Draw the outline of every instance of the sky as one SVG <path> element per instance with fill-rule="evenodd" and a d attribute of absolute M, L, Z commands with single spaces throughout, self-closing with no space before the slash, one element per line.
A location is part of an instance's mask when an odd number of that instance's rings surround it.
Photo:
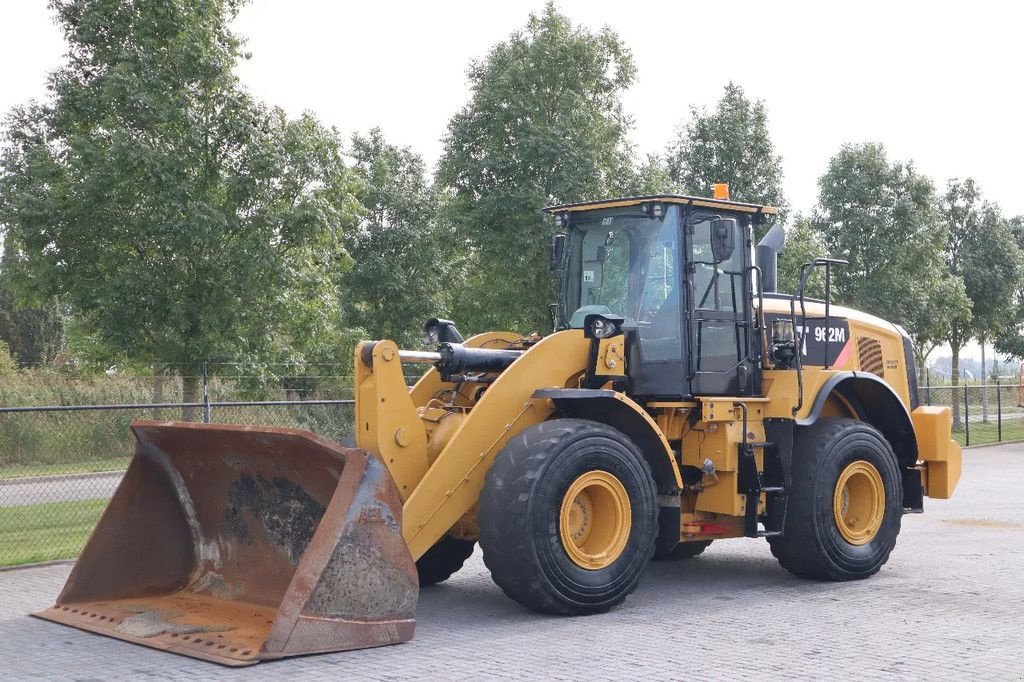
<path fill-rule="evenodd" d="M 786 196 L 797 211 L 809 212 L 815 204 L 817 181 L 842 143 L 884 142 L 892 159 L 910 160 L 941 187 L 949 178 L 972 176 L 978 181 L 986 198 L 998 202 L 1008 215 L 1024 214 L 1024 127 L 1021 123 L 1024 4 L 1009 2 L 756 2 L 560 0 L 557 7 L 575 22 L 593 28 L 612 26 L 633 52 L 639 79 L 623 100 L 634 121 L 633 139 L 640 154 L 663 152 L 692 107 L 713 107 L 727 81 L 739 83 L 751 97 L 765 100 L 773 141 L 784 162 Z M 432 165 L 440 155 L 447 121 L 468 99 L 466 67 L 543 7 L 543 0 L 396 2 L 348 2 L 337 0 L 253 0 L 238 17 L 233 28 L 247 38 L 252 58 L 240 65 L 239 76 L 255 95 L 296 115 L 307 109 L 346 134 L 379 126 L 392 143 L 411 146 Z M 46 74 L 60 63 L 64 42 L 43 0 L 0 0 L 0 111 L 45 93 Z"/>

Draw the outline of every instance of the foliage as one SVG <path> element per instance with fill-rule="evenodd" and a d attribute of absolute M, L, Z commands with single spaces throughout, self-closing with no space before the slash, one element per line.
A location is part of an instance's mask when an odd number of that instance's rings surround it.
<path fill-rule="evenodd" d="M 782 188 L 782 159 L 776 152 L 768 130 L 766 109 L 762 100 L 751 101 L 739 85 L 729 81 L 713 113 L 697 107 L 691 108 L 689 121 L 672 144 L 668 162 L 670 179 L 686 193 L 710 197 L 714 183 L 728 183 L 732 200 L 764 204 L 785 208 L 786 202 Z"/>
<path fill-rule="evenodd" d="M 539 15 L 531 15 L 525 27 L 491 49 L 486 58 L 473 63 L 469 71 L 471 100 L 450 122 L 436 179 L 446 198 L 442 219 L 451 225 L 465 260 L 465 282 L 456 295 L 454 310 L 463 331 L 509 328 L 524 332 L 549 329 L 548 303 L 554 300 L 553 284 L 547 274 L 548 243 L 553 227 L 539 210 L 546 205 L 600 198 L 620 191 L 631 159 L 626 138 L 630 122 L 622 108 L 622 94 L 636 78 L 632 56 L 614 32 L 607 28 L 595 32 L 574 25 L 549 2 Z"/>
<path fill-rule="evenodd" d="M 945 249 L 946 265 L 951 274 L 962 279 L 972 315 L 952 321 L 946 337 L 951 349 L 951 381 L 955 388 L 959 383 L 959 354 L 964 345 L 972 338 L 977 338 L 983 343 L 1007 324 L 1013 294 L 1020 281 L 1020 253 L 1008 224 L 995 206 L 982 200 L 980 190 L 972 179 L 950 180 L 941 202 L 941 215 L 947 230 Z M 953 401 L 953 425 L 961 424 L 959 405 Z"/>
<path fill-rule="evenodd" d="M 140 362 L 162 362 L 172 369 L 192 369 L 205 359 L 228 355 L 258 357 L 271 352 L 300 352 L 315 330 L 338 324 L 335 315 L 338 277 L 347 264 L 340 236 L 357 214 L 356 180 L 343 164 L 338 136 L 307 115 L 289 121 L 282 111 L 257 103 L 241 88 L 232 70 L 241 54 L 241 42 L 227 27 L 241 4 L 236 0 L 146 2 L 113 0 L 55 0 L 51 3 L 70 46 L 64 64 L 50 76 L 48 101 L 14 108 L 7 120 L 8 136 L 0 181 L 0 218 L 17 259 L 6 265 L 18 271 L 18 294 L 23 301 L 64 300 L 116 359 L 122 355 Z"/>
<path fill-rule="evenodd" d="M 682 193 L 683 191 L 672 178 L 666 160 L 655 154 L 649 154 L 637 165 L 629 170 L 625 180 L 622 194 L 633 196 L 649 195 L 669 193 Z"/>
<path fill-rule="evenodd" d="M 932 351 L 945 342 L 955 321 L 970 319 L 971 314 L 970 305 L 962 278 L 945 270 L 940 270 L 932 278 L 910 281 L 904 295 L 906 304 L 904 324 L 908 330 L 912 330 L 912 340 L 917 366 L 921 368 L 926 366 L 927 360 Z"/>
<path fill-rule="evenodd" d="M 818 205 L 811 219 L 811 226 L 831 256 L 848 260 L 849 265 L 836 268 L 833 277 L 834 292 L 837 300 L 900 324 L 924 347 L 965 314 L 960 285 L 945 270 L 941 256 L 947 230 L 936 209 L 935 190 L 930 180 L 916 171 L 912 164 L 888 161 L 883 145 L 870 144 L 846 145 L 830 160 L 827 172 L 820 178 Z M 933 306 L 931 315 L 921 316 L 921 301 L 935 299 L 940 295 L 954 297 L 943 306 Z"/>
<path fill-rule="evenodd" d="M 1020 285 L 1022 253 L 1009 222 L 1002 215 L 997 206 L 982 199 L 981 191 L 973 179 L 950 181 L 942 201 L 942 217 L 948 229 L 946 257 L 950 272 L 963 278 L 966 295 L 970 301 L 971 317 L 953 326 L 947 338 L 954 351 L 954 360 L 958 351 L 970 338 L 990 339 L 1004 329 L 1011 321 L 1014 295 Z"/>
<path fill-rule="evenodd" d="M 995 337 L 995 347 L 998 352 L 1007 354 L 1024 361 L 1024 275 L 1019 281 L 1012 305 L 1008 310 L 1008 318 L 1007 323 L 1004 327 Z M 1024 253 L 1024 216 L 1016 216 L 1008 222 L 1019 249 Z"/>
<path fill-rule="evenodd" d="M 390 338 L 405 346 L 417 343 L 423 339 L 423 322 L 431 317 L 445 316 L 452 291 L 453 254 L 451 237 L 441 229 L 436 218 L 437 197 L 425 178 L 425 166 L 421 157 L 408 148 L 401 148 L 388 144 L 379 129 L 374 129 L 366 136 L 353 136 L 351 154 L 355 160 L 354 169 L 363 179 L 365 187 L 360 199 L 365 213 L 359 225 L 345 234 L 345 244 L 355 266 L 342 278 L 343 304 L 347 320 L 366 331 L 371 339 Z"/>
<path fill-rule="evenodd" d="M 824 249 L 818 234 L 811 228 L 810 219 L 799 214 L 794 217 L 793 225 L 786 230 L 786 242 L 778 258 L 778 291 L 786 293 L 795 293 L 799 284 L 801 266 L 817 257 L 825 256 Z M 810 276 L 805 292 L 808 296 L 821 298 L 824 294 L 824 281 L 819 270 Z"/>
<path fill-rule="evenodd" d="M 17 365 L 11 353 L 8 345 L 4 340 L 0 339 L 0 377 L 9 376 L 17 371 Z"/>
<path fill-rule="evenodd" d="M 0 339 L 7 343 L 10 352 L 21 366 L 38 366 L 52 363 L 65 346 L 64 331 L 65 314 L 55 299 L 48 300 L 39 305 L 21 305 L 12 291 L 16 285 L 10 272 L 4 265 L 7 258 L 6 254 L 0 262 Z"/>

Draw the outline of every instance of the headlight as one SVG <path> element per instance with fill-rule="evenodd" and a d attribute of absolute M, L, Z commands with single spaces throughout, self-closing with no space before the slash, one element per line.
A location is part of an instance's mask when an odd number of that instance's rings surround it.
<path fill-rule="evenodd" d="M 599 314 L 591 314 L 586 316 L 583 327 L 585 337 L 592 339 L 603 339 L 611 337 L 621 333 L 622 327 L 624 320 L 622 317 L 597 313 Z"/>
<path fill-rule="evenodd" d="M 792 320 L 787 318 L 779 318 L 772 321 L 772 339 L 773 343 L 792 343 L 795 339 L 795 333 Z"/>
<path fill-rule="evenodd" d="M 428 343 L 462 343 L 464 340 L 452 321 L 444 319 L 435 318 L 431 318 L 424 324 L 424 329 Z"/>
<path fill-rule="evenodd" d="M 602 318 L 598 318 L 593 321 L 591 327 L 591 333 L 594 338 L 606 338 L 613 335 L 617 329 L 616 325 Z"/>

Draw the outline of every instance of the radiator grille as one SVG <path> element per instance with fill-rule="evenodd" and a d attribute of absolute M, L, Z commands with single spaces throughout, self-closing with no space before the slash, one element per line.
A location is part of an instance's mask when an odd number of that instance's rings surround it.
<path fill-rule="evenodd" d="M 875 374 L 880 377 L 884 376 L 884 364 L 881 344 L 877 339 L 862 336 L 858 337 L 857 344 L 860 370 Z"/>

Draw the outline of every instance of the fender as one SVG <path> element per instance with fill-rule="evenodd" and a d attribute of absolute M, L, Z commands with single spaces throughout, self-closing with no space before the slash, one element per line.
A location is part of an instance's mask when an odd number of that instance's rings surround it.
<path fill-rule="evenodd" d="M 845 371 L 836 373 L 821 386 L 806 418 L 796 420 L 796 426 L 809 426 L 818 420 L 829 395 L 835 392 L 857 407 L 859 418 L 879 430 L 891 445 L 899 461 L 903 473 L 904 493 L 904 508 L 918 510 L 923 506 L 923 491 L 920 484 L 920 473 L 915 469 L 918 458 L 917 440 L 911 417 L 906 405 L 891 386 L 881 378 L 871 373 Z"/>
<path fill-rule="evenodd" d="M 612 426 L 629 436 L 639 448 L 650 465 L 660 493 L 665 494 L 675 493 L 682 489 L 683 483 L 674 453 L 652 417 L 637 403 L 622 393 L 607 389 L 570 389 L 547 388 L 536 390 L 531 397 L 552 400 L 557 411 L 565 416 L 596 421 Z"/>

